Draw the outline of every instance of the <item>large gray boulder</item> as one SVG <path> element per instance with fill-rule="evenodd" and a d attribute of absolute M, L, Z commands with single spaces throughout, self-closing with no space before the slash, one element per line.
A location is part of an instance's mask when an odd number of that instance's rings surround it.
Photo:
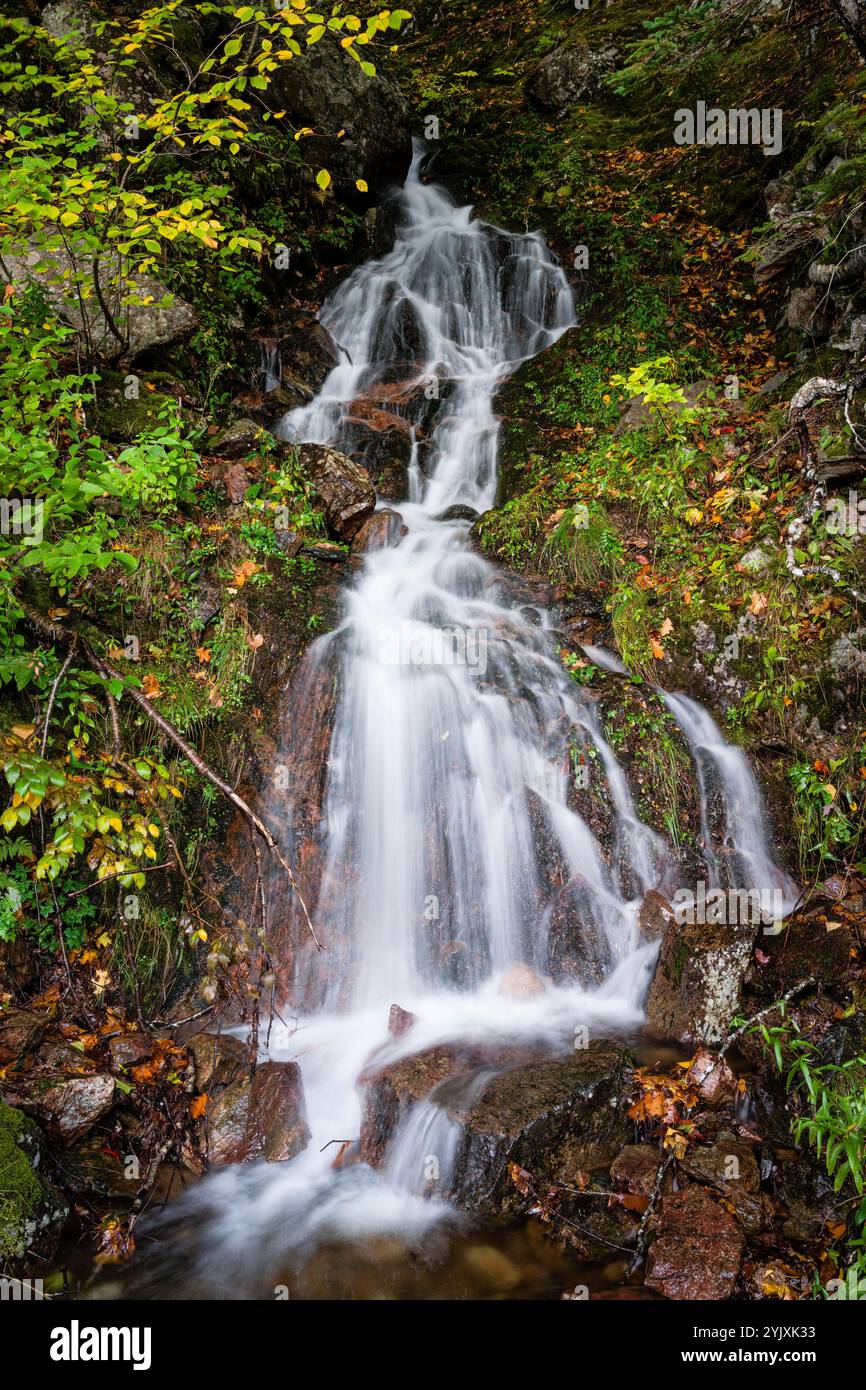
<path fill-rule="evenodd" d="M 596 96 L 602 88 L 604 76 L 615 68 L 619 51 L 611 44 L 596 49 L 583 44 L 567 48 L 559 48 L 544 58 L 526 81 L 526 93 L 536 105 L 547 111 L 563 111 L 580 102 Z"/>
<path fill-rule="evenodd" d="M 411 127 L 409 106 L 399 89 L 379 71 L 374 77 L 368 77 L 357 62 L 328 36 L 291 61 L 283 63 L 272 75 L 268 101 L 276 109 L 285 109 L 296 124 L 310 126 L 315 133 L 302 141 L 303 152 L 353 188 L 356 180 L 365 179 L 372 192 L 390 183 L 401 183 L 411 161 Z"/>
<path fill-rule="evenodd" d="M 41 288 L 61 318 L 89 341 L 94 353 L 113 360 L 123 358 L 131 361 L 147 351 L 179 342 L 193 333 L 199 321 L 193 306 L 179 296 L 170 294 L 159 282 L 148 276 L 122 275 L 120 259 L 116 253 L 107 252 L 94 267 L 94 258 L 85 250 L 45 249 L 32 245 L 16 253 L 4 253 L 0 266 L 0 279 L 21 287 L 32 281 Z M 96 273 L 111 322 L 104 313 L 94 290 Z M 121 303 L 130 293 L 143 302 L 123 307 Z M 86 287 L 89 298 L 78 298 L 76 284 Z"/>

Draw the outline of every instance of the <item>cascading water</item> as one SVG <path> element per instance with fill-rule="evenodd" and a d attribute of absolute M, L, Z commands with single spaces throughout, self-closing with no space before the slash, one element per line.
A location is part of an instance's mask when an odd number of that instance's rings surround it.
<path fill-rule="evenodd" d="M 799 896 L 789 876 L 774 862 L 768 843 L 766 820 L 761 797 L 754 775 L 742 750 L 725 741 L 717 725 L 702 706 L 686 695 L 661 692 L 667 705 L 683 732 L 692 750 L 699 782 L 703 840 L 710 887 L 745 888 L 775 895 L 780 918 L 791 910 Z"/>
<path fill-rule="evenodd" d="M 290 1164 L 239 1166 L 210 1176 L 170 1211 L 196 1230 L 199 1278 L 228 1292 L 250 1267 L 260 1272 L 321 1244 L 392 1230 L 409 1243 L 454 1214 L 447 1200 L 456 1126 L 433 1094 L 415 1107 L 379 1170 L 359 1164 L 333 1169 L 331 1142 L 357 1138 L 360 1121 L 358 1078 L 374 1054 L 377 1066 L 455 1038 L 492 1051 L 504 1044 L 563 1052 L 582 1023 L 597 1036 L 638 1025 L 656 947 L 639 940 L 637 910 L 648 887 L 675 887 L 675 861 L 668 846 L 636 813 L 625 774 L 605 740 L 592 699 L 566 675 L 556 655 L 551 620 L 469 548 L 466 509 L 480 512 L 495 502 L 498 424 L 492 406 L 498 386 L 518 362 L 552 344 L 573 322 L 572 297 L 564 275 L 537 235 L 510 236 L 475 219 L 422 177 L 423 152 L 418 148 L 402 197 L 402 223 L 390 254 L 355 271 L 324 307 L 320 316 L 342 353 L 315 400 L 280 423 L 284 437 L 356 451 L 351 405 L 387 386 L 413 429 L 409 502 L 399 505 L 407 533 L 365 557 L 362 571 L 345 596 L 343 622 L 308 653 L 308 668 L 333 670 L 339 699 L 330 746 L 319 842 L 321 871 L 312 911 L 326 950 L 299 949 L 292 1011 L 302 1014 L 299 1026 L 273 1025 L 270 1057 L 300 1062 L 312 1141 Z M 551 902 L 563 899 L 579 908 L 581 939 L 596 965 L 552 984 L 548 975 Z M 614 829 L 607 853 L 578 811 L 570 752 L 601 771 Z M 750 808 L 732 794 L 727 803 L 735 842 L 756 847 Z M 417 1020 L 404 1037 L 390 1037 L 386 1023 L 393 1002 L 412 1012 Z M 507 981 L 517 966 L 537 971 L 537 992 L 516 998 Z M 492 1074 L 481 1067 L 469 1091 Z M 684 702 L 670 704 L 683 726 Z"/>

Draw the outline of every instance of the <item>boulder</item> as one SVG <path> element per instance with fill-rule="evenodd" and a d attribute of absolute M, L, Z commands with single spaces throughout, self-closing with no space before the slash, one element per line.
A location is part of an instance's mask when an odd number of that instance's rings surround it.
<path fill-rule="evenodd" d="M 298 447 L 299 462 L 310 481 L 323 509 L 329 530 L 338 540 L 351 541 L 375 506 L 375 492 L 366 471 L 345 455 L 324 445 L 306 444 Z"/>
<path fill-rule="evenodd" d="M 433 1089 L 452 1075 L 470 1069 L 474 1058 L 456 1046 L 448 1045 L 429 1049 L 378 1068 L 374 1064 L 367 1067 L 358 1080 L 364 1088 L 360 1141 L 360 1159 L 374 1167 L 380 1165 L 395 1134 L 407 1117 L 414 1104 L 427 1099 Z"/>
<path fill-rule="evenodd" d="M 806 252 L 821 240 L 822 229 L 819 222 L 809 214 L 794 214 L 779 222 L 777 231 L 762 244 L 754 272 L 754 278 L 757 284 L 764 284 L 786 271 L 805 256 Z"/>
<path fill-rule="evenodd" d="M 110 1110 L 114 1102 L 115 1080 L 110 1074 L 98 1073 L 90 1076 L 73 1078 L 59 1083 L 40 1093 L 33 1103 L 39 1117 L 64 1140 L 70 1141 L 83 1136 Z"/>
<path fill-rule="evenodd" d="M 796 287 L 791 291 L 786 310 L 786 320 L 787 326 L 817 340 L 823 340 L 829 335 L 833 322 L 832 316 L 823 308 L 827 293 L 818 291 L 814 284 L 806 287 Z"/>
<path fill-rule="evenodd" d="M 286 111 L 295 126 L 307 126 L 329 134 L 307 136 L 302 147 L 315 168 L 328 167 L 337 182 L 354 191 L 356 180 L 364 179 L 372 190 L 379 190 L 389 183 L 402 183 L 411 161 L 411 113 L 402 91 L 380 72 L 370 79 L 356 62 L 335 41 L 319 43 L 274 70 L 266 99 L 274 108 Z"/>
<path fill-rule="evenodd" d="M 755 927 L 748 924 L 679 923 L 675 920 L 666 925 L 646 1005 L 647 1020 L 652 1029 L 663 1036 L 683 1042 L 716 1045 L 726 1036 L 730 1019 L 738 1012 L 742 994 L 744 974 L 751 958 Z"/>
<path fill-rule="evenodd" d="M 509 1210 L 520 1203 L 520 1195 L 507 1173 L 511 1163 L 527 1171 L 538 1185 L 575 1182 L 579 1174 L 610 1163 L 625 1145 L 630 1127 L 626 1111 L 631 1098 L 632 1057 L 625 1047 L 599 1040 L 565 1058 L 523 1062 L 494 1077 L 467 1111 L 454 1114 L 463 1129 L 455 1162 L 453 1182 L 457 1204 L 471 1210 Z"/>
<path fill-rule="evenodd" d="M 268 1062 L 258 1067 L 253 1077 L 234 1082 L 208 1101 L 206 1112 L 207 1152 L 210 1166 L 249 1162 L 262 1158 L 270 1162 L 280 1162 L 293 1158 L 306 1147 L 310 1136 L 306 1122 L 300 1069 L 294 1062 Z"/>
<path fill-rule="evenodd" d="M 586 45 L 557 49 L 542 60 L 526 81 L 526 91 L 533 103 L 547 111 L 561 112 L 598 94 L 602 89 L 604 75 L 614 70 L 619 55 L 615 46 L 609 45 L 593 49 Z"/>
<path fill-rule="evenodd" d="M 123 358 L 133 361 L 143 353 L 177 343 L 190 336 L 198 325 L 198 317 L 192 305 L 149 276 L 133 275 L 121 276 L 119 259 L 110 252 L 103 256 L 97 268 L 91 255 L 72 244 L 69 251 L 60 245 L 50 250 L 34 245 L 24 247 L 17 253 L 4 253 L 0 267 L 0 277 L 19 287 L 32 280 L 41 288 L 58 314 L 82 336 L 89 339 L 95 353 L 113 360 Z M 80 301 L 74 286 L 83 280 L 92 283 L 97 269 L 103 298 L 120 339 L 114 333 L 95 296 Z M 143 302 L 122 306 L 130 293 Z"/>
<path fill-rule="evenodd" d="M 665 1160 L 665 1156 L 655 1144 L 629 1144 L 624 1147 L 611 1165 L 610 1174 L 613 1187 L 618 1192 L 649 1198 L 654 1190 L 661 1167 Z M 666 1188 L 670 1188 L 672 1179 L 669 1170 L 665 1178 Z"/>
<path fill-rule="evenodd" d="M 243 1080 L 249 1070 L 248 1048 L 237 1038 L 229 1034 L 214 1034 L 202 1032 L 187 1040 L 185 1045 L 193 1060 L 195 1071 L 195 1083 L 199 1092 L 213 1094 L 218 1090 Z"/>
<path fill-rule="evenodd" d="M 733 1099 L 736 1089 L 736 1078 L 724 1058 L 701 1047 L 694 1057 L 686 1074 L 686 1082 L 697 1090 L 703 1099 L 712 1106 L 727 1103 Z"/>
<path fill-rule="evenodd" d="M 48 1019 L 23 1009 L 0 1012 L 0 1067 L 4 1067 L 20 1059 L 39 1044 L 47 1031 Z"/>
<path fill-rule="evenodd" d="M 662 1196 L 654 1223 L 656 1234 L 648 1252 L 645 1285 L 673 1300 L 722 1300 L 732 1296 L 745 1243 L 744 1237 L 733 1218 L 703 1187 L 691 1186 L 682 1191 Z"/>
<path fill-rule="evenodd" d="M 711 1145 L 690 1145 L 680 1163 L 680 1169 L 693 1179 L 713 1186 L 732 1198 L 739 1193 L 756 1193 L 760 1185 L 760 1176 L 753 1149 L 746 1143 L 727 1131 L 722 1131 Z"/>
<path fill-rule="evenodd" d="M 518 999 L 525 999 L 544 993 L 545 987 L 544 983 L 534 970 L 526 964 L 515 964 L 505 971 L 499 983 L 498 991 L 500 995 Z"/>
<path fill-rule="evenodd" d="M 261 446 L 269 437 L 266 431 L 256 421 L 243 417 L 231 424 L 207 441 L 206 454 L 228 459 L 241 459 L 258 452 Z"/>
<path fill-rule="evenodd" d="M 388 508 L 381 508 L 370 515 L 361 525 L 355 535 L 353 542 L 353 550 L 360 553 L 391 547 L 409 532 L 398 511 Z"/>

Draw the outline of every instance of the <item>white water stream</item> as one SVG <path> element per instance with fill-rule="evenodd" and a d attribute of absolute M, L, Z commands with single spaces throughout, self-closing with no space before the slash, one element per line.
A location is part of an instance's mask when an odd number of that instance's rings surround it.
<path fill-rule="evenodd" d="M 670 882 L 671 854 L 665 841 L 639 820 L 624 772 L 604 739 L 592 699 L 565 674 L 557 658 L 548 614 L 510 593 L 501 575 L 468 547 L 469 521 L 436 519 L 457 503 L 481 511 L 495 503 L 498 422 L 492 409 L 497 388 L 516 364 L 553 343 L 574 321 L 568 281 L 538 235 L 508 235 L 474 219 L 439 187 L 423 183 L 419 149 L 402 195 L 402 221 L 391 253 L 356 270 L 322 308 L 321 319 L 342 352 L 316 399 L 281 422 L 285 437 L 351 448 L 350 404 L 384 382 L 414 385 L 428 412 L 416 432 L 409 502 L 398 505 L 409 532 L 394 545 L 370 553 L 346 598 L 339 630 L 320 640 L 312 659 L 324 659 L 338 642 L 340 698 L 330 750 L 324 818 L 324 872 L 314 917 L 327 951 L 301 950 L 296 999 L 317 1001 L 297 1025 L 273 1027 L 269 1056 L 300 1062 L 312 1140 L 292 1163 L 231 1168 L 211 1175 L 184 1200 L 199 1230 L 209 1279 L 230 1289 L 245 1271 L 322 1241 L 387 1230 L 412 1243 L 453 1212 L 445 1199 L 456 1126 L 436 1102 L 417 1106 L 378 1172 L 360 1164 L 333 1170 L 334 1142 L 358 1138 L 361 1109 L 358 1077 L 374 1052 L 379 1064 L 447 1039 L 567 1048 L 580 1024 L 596 1037 L 639 1026 L 655 948 L 638 941 L 637 911 L 645 889 Z M 551 892 L 538 846 L 540 814 L 545 838 L 569 879 L 578 881 L 587 926 L 602 942 L 607 974 L 600 986 L 554 985 L 547 975 L 546 904 Z M 763 873 L 772 861 L 758 861 L 761 802 L 744 758 L 720 758 L 721 735 L 710 749 L 718 766 L 740 780 L 725 801 L 734 841 L 753 850 L 750 867 Z M 574 807 L 569 743 L 603 770 L 615 830 L 607 853 Z M 519 999 L 499 985 L 517 965 L 529 966 L 546 982 L 543 992 Z M 698 751 L 710 742 L 694 733 L 697 707 L 679 697 L 669 704 Z M 399 1040 L 386 1031 L 393 1002 L 417 1015 L 417 1023 Z M 337 979 L 328 937 L 347 943 Z M 442 394 L 431 420 L 429 383 Z M 423 465 L 416 445 L 427 434 Z"/>

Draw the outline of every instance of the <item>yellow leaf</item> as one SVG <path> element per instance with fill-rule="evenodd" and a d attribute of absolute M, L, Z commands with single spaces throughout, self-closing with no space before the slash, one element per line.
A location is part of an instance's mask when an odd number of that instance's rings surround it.
<path fill-rule="evenodd" d="M 365 179 L 356 179 L 356 187 L 360 192 L 365 193 L 368 191 L 368 185 Z"/>
<path fill-rule="evenodd" d="M 332 180 L 329 172 L 325 169 L 321 169 L 316 176 L 316 182 L 320 189 L 325 190 L 330 186 Z"/>

